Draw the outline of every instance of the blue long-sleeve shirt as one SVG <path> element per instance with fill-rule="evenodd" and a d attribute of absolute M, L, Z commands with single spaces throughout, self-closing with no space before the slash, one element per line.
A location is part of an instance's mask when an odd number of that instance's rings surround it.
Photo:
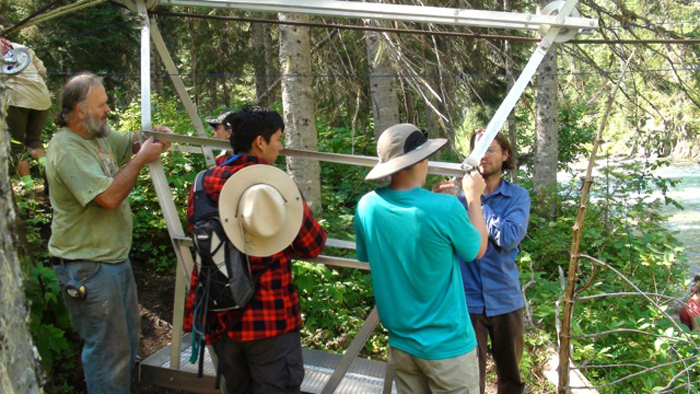
<path fill-rule="evenodd" d="M 518 268 L 515 261 L 521 249 L 520 244 L 527 231 L 530 207 L 530 198 L 526 190 L 503 179 L 496 190 L 482 198 L 482 209 L 487 227 L 489 244 L 486 253 L 482 258 L 467 262 L 459 258 L 468 309 L 470 313 L 481 313 L 491 316 L 512 312 L 524 306 L 519 278 Z M 462 191 L 457 197 L 467 209 L 467 203 Z"/>

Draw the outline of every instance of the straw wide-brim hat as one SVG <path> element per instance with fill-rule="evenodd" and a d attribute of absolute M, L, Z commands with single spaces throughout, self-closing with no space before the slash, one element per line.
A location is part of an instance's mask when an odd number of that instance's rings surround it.
<path fill-rule="evenodd" d="M 386 129 L 381 135 L 377 143 L 377 151 L 379 162 L 368 174 L 365 178 L 366 181 L 384 178 L 421 161 L 427 158 L 439 150 L 447 143 L 447 139 L 427 139 L 427 135 L 414 125 L 406 123 L 392 126 Z"/>
<path fill-rule="evenodd" d="M 299 232 L 302 223 L 304 210 L 301 194 L 296 184 L 288 174 L 272 165 L 256 164 L 244 168 L 238 171 L 227 180 L 220 193 L 219 204 L 220 219 L 227 236 L 237 249 L 250 256 L 265 257 L 278 253 L 290 245 Z"/>

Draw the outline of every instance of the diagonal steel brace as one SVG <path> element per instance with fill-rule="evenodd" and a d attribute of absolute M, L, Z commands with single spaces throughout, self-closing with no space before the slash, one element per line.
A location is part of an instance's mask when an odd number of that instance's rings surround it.
<path fill-rule="evenodd" d="M 528 62 L 511 89 L 490 121 L 483 135 L 479 140 L 470 154 L 462 163 L 462 167 L 467 173 L 477 168 L 486 151 L 500 130 L 530 81 L 536 72 L 542 61 L 552 47 L 556 37 L 563 31 L 561 27 L 552 26 L 544 36 L 531 56 Z M 578 0 L 567 0 L 563 5 L 559 11 L 559 17 L 565 17 L 569 16 L 577 4 Z"/>

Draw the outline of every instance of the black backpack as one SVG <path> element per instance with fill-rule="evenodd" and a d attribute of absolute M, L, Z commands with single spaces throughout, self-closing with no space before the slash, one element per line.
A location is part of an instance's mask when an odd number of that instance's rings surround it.
<path fill-rule="evenodd" d="M 203 189 L 203 178 L 206 170 L 199 173 L 195 180 L 193 194 L 193 239 L 196 252 L 194 257 L 198 274 L 199 284 L 196 290 L 200 292 L 201 300 L 206 306 L 206 311 L 222 311 L 243 308 L 248 304 L 254 293 L 257 278 L 252 278 L 248 258 L 231 243 L 226 235 L 220 220 L 218 206 L 210 200 Z"/>
<path fill-rule="evenodd" d="M 204 170 L 197 174 L 193 187 L 193 210 L 192 214 L 195 268 L 198 274 L 198 285 L 189 291 L 195 291 L 195 307 L 193 321 L 192 350 L 190 362 L 195 363 L 199 357 L 198 377 L 203 377 L 204 344 L 205 336 L 209 329 L 206 324 L 208 312 L 243 309 L 249 304 L 255 292 L 259 278 L 264 273 L 265 269 L 259 271 L 252 276 L 248 257 L 234 246 L 227 237 L 220 220 L 218 205 L 212 202 L 203 189 Z M 243 315 L 241 310 L 224 330 L 229 331 L 237 325 Z M 218 389 L 221 375 L 220 368 L 217 368 L 216 388 Z"/>

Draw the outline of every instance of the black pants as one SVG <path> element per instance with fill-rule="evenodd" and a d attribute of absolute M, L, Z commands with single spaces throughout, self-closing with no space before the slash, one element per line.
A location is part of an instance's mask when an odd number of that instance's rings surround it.
<path fill-rule="evenodd" d="M 48 109 L 43 111 L 11 106 L 9 105 L 7 119 L 8 126 L 11 136 L 17 143 L 12 143 L 11 146 L 13 157 L 17 162 L 22 161 L 22 157 L 26 152 L 27 149 L 34 149 L 43 147 L 40 140 L 42 131 L 49 113 Z"/>
<path fill-rule="evenodd" d="M 215 351 L 219 361 L 222 365 L 222 374 L 225 380 L 225 393 L 229 394 L 248 393 L 256 394 L 261 393 L 299 393 L 304 376 L 304 369 L 299 332 L 289 332 L 276 337 L 244 342 L 234 341 L 227 337 L 214 343 Z"/>
<path fill-rule="evenodd" d="M 480 385 L 481 393 L 485 393 L 486 362 L 488 337 L 491 338 L 492 353 L 497 370 L 499 394 L 517 394 L 525 392 L 525 384 L 522 379 L 519 369 L 519 364 L 523 351 L 523 317 L 522 308 L 509 313 L 489 317 L 484 314 L 470 314 L 471 319 L 477 339 L 479 352 Z"/>

